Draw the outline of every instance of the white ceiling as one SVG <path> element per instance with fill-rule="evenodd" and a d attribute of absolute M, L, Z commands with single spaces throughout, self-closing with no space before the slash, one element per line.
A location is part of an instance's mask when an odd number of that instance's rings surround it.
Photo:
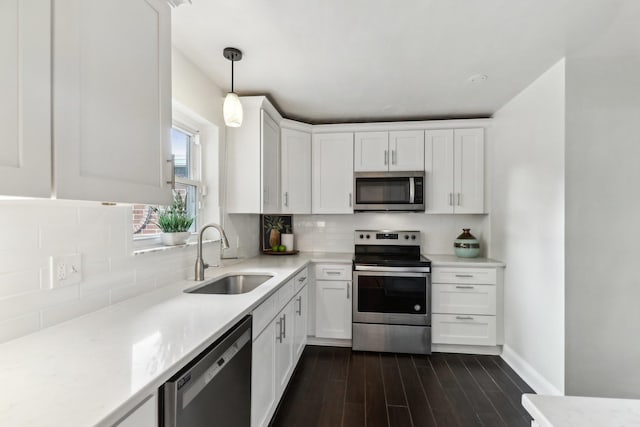
<path fill-rule="evenodd" d="M 235 90 L 240 95 L 267 94 L 286 117 L 317 123 L 445 118 L 488 117 L 567 53 L 597 39 L 618 17 L 623 0 L 192 0 L 193 4 L 173 9 L 173 44 L 225 91 L 230 89 L 230 62 L 222 56 L 223 47 L 230 46 L 242 49 L 244 58 L 235 65 Z M 468 80 L 473 74 L 487 74 L 485 83 L 471 84 Z"/>

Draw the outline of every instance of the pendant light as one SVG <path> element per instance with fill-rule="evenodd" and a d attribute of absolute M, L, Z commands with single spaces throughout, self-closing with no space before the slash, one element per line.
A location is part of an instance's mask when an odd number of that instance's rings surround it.
<path fill-rule="evenodd" d="M 236 93 L 234 93 L 234 62 L 242 59 L 242 53 L 239 49 L 228 47 L 223 50 L 223 54 L 225 58 L 231 61 L 231 91 L 226 96 L 223 107 L 223 114 L 226 126 L 231 127 L 237 127 L 241 126 L 243 118 L 243 111 L 241 103 Z"/>

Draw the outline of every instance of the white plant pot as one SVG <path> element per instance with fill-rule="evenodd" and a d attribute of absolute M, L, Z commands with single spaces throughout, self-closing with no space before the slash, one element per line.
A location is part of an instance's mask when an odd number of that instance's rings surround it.
<path fill-rule="evenodd" d="M 281 234 L 281 245 L 285 246 L 287 251 L 292 251 L 295 249 L 294 246 L 294 234 L 283 234 L 285 233 Z"/>
<path fill-rule="evenodd" d="M 168 246 L 181 245 L 185 244 L 191 235 L 191 233 L 187 231 L 188 232 L 183 232 L 161 233 L 161 240 L 162 244 Z"/>

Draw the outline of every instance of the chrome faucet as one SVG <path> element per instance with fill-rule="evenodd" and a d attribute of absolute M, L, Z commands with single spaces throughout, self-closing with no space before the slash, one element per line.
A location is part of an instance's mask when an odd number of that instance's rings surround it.
<path fill-rule="evenodd" d="M 214 223 L 210 223 L 202 227 L 199 233 L 198 241 L 197 246 L 197 257 L 195 267 L 195 280 L 200 281 L 204 280 L 204 273 L 205 269 L 209 267 L 209 264 L 205 263 L 202 256 L 202 246 L 203 234 L 206 229 L 211 227 L 216 229 L 220 233 L 222 244 L 222 249 L 226 249 L 229 248 L 229 244 L 228 240 L 224 231 L 220 225 Z"/>

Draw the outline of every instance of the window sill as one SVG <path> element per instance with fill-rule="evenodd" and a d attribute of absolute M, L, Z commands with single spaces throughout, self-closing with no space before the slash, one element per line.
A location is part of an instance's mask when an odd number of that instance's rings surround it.
<path fill-rule="evenodd" d="M 197 244 L 197 240 L 189 241 L 185 244 L 168 246 L 161 243 L 159 237 L 158 238 L 142 239 L 133 242 L 135 248 L 132 252 L 134 256 L 147 254 L 150 253 L 181 249 L 196 246 Z M 202 241 L 203 245 L 204 245 L 216 242 L 220 242 L 220 239 L 214 240 L 211 239 Z"/>

